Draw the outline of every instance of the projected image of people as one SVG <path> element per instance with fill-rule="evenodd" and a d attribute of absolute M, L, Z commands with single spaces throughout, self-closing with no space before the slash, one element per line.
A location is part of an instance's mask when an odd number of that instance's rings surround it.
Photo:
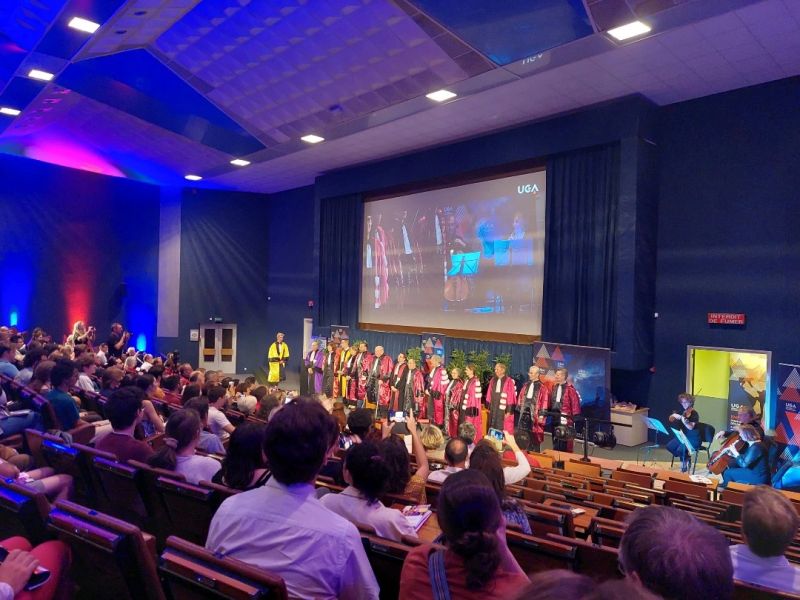
<path fill-rule="evenodd" d="M 360 321 L 372 323 L 539 335 L 540 331 L 544 244 L 545 172 L 532 173 L 369 202 L 365 206 L 361 308 Z"/>

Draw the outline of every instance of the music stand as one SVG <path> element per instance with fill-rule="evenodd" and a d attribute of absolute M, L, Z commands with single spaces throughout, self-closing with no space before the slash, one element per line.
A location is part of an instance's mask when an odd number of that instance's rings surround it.
<path fill-rule="evenodd" d="M 694 454 L 696 450 L 683 432 L 674 428 L 670 428 L 674 434 L 676 438 L 680 441 L 683 447 L 684 451 L 684 455 L 682 458 L 682 467 L 685 462 L 687 451 L 690 457 Z M 691 459 L 690 461 L 690 467 L 691 465 Z"/>
<path fill-rule="evenodd" d="M 644 422 L 647 424 L 647 428 L 655 431 L 654 443 L 645 447 L 645 456 L 642 464 L 646 464 L 652 453 L 653 449 L 663 447 L 658 442 L 658 434 L 661 433 L 669 437 L 669 432 L 662 422 L 657 419 L 649 417 L 643 417 Z M 637 461 L 638 463 L 638 456 Z"/>

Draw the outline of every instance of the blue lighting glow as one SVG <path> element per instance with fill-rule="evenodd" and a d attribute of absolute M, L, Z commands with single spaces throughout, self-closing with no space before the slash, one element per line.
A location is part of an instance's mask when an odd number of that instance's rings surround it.
<path fill-rule="evenodd" d="M 9 326 L 12 327 L 16 327 L 18 324 L 18 311 L 16 310 L 12 310 L 9 315 Z"/>
<path fill-rule="evenodd" d="M 147 346 L 147 337 L 143 334 L 139 334 L 136 339 L 136 347 L 137 351 L 145 351 Z"/>

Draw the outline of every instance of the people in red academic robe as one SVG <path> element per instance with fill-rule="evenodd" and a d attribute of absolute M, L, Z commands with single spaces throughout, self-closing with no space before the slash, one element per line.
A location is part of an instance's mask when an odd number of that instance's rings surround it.
<path fill-rule="evenodd" d="M 370 363 L 367 378 L 366 388 L 367 392 L 367 399 L 369 402 L 377 405 L 378 418 L 381 419 L 388 416 L 388 411 L 392 394 L 391 390 L 390 381 L 393 374 L 393 362 L 390 356 L 386 355 L 382 346 L 376 346 L 373 358 Z"/>
<path fill-rule="evenodd" d="M 307 370 L 308 388 L 308 393 L 318 394 L 322 393 L 323 383 L 323 376 L 324 354 L 319 348 L 319 342 L 313 341 L 311 344 L 311 349 L 305 357 L 305 366 Z"/>
<path fill-rule="evenodd" d="M 356 388 L 356 399 L 358 408 L 362 408 L 365 403 L 367 395 L 367 381 L 368 373 L 373 357 L 369 351 L 366 342 L 359 344 L 359 353 L 356 358 L 354 370 L 357 377 Z"/>
<path fill-rule="evenodd" d="M 338 389 L 336 382 L 337 378 L 335 375 L 338 357 L 338 351 L 335 342 L 329 341 L 326 346 L 327 350 L 324 360 L 323 369 L 323 393 L 329 398 L 335 397 L 335 393 Z"/>
<path fill-rule="evenodd" d="M 507 373 L 507 365 L 497 362 L 494 369 L 495 375 L 490 381 L 485 398 L 489 411 L 488 427 L 503 431 L 514 432 L 514 409 L 517 399 L 515 382 Z"/>
<path fill-rule="evenodd" d="M 361 373 L 361 365 L 367 352 L 366 348 L 366 344 L 362 342 L 358 346 L 348 363 L 347 368 L 348 383 L 347 386 L 347 397 L 348 403 L 351 407 L 359 405 L 359 384 Z"/>
<path fill-rule="evenodd" d="M 382 214 L 377 214 L 377 223 L 373 226 L 372 216 L 367 216 L 367 236 L 365 264 L 368 272 L 374 276 L 374 306 L 377 310 L 388 301 L 389 293 L 388 277 L 389 273 L 389 265 L 387 251 L 387 239 L 385 231 L 381 225 L 382 219 Z"/>
<path fill-rule="evenodd" d="M 404 353 L 399 353 L 390 378 L 390 387 L 392 394 L 390 408 L 390 412 L 398 412 L 403 410 L 403 406 L 405 395 L 405 385 L 408 366 L 406 362 L 406 358 Z"/>
<path fill-rule="evenodd" d="M 430 361 L 431 370 L 428 375 L 427 411 L 429 417 L 434 424 L 440 427 L 444 427 L 445 423 L 445 393 L 449 383 L 449 378 L 446 370 L 441 364 L 442 361 L 440 355 L 432 354 Z"/>
<path fill-rule="evenodd" d="M 461 406 L 461 411 L 459 423 L 468 421 L 474 425 L 476 433 L 475 438 L 472 442 L 476 443 L 482 439 L 484 434 L 481 416 L 481 410 L 483 394 L 480 380 L 476 373 L 477 366 L 473 364 L 470 364 L 465 367 L 465 372 L 467 380 Z"/>
<path fill-rule="evenodd" d="M 561 411 L 561 419 L 553 418 L 552 426 L 554 428 L 560 425 L 574 426 L 574 417 L 580 414 L 581 410 L 580 403 L 580 398 L 574 386 L 567 381 L 569 371 L 565 368 L 558 368 L 555 373 L 555 381 L 549 395 L 549 410 L 554 411 Z M 574 440 L 570 439 L 562 442 L 554 438 L 554 449 L 572 452 Z"/>
<path fill-rule="evenodd" d="M 539 411 L 548 409 L 549 403 L 549 389 L 540 379 L 540 368 L 534 364 L 528 370 L 529 380 L 523 384 L 517 398 L 517 407 L 519 411 L 519 417 L 516 429 L 518 443 L 520 438 L 519 431 L 525 431 L 531 434 L 530 443 L 528 449 L 539 451 L 544 437 L 544 426 L 547 418 L 539 415 Z"/>
<path fill-rule="evenodd" d="M 450 379 L 445 394 L 446 422 L 448 436 L 453 438 L 458 436 L 459 417 L 464 389 L 464 383 L 461 377 L 461 370 L 457 367 L 453 367 L 450 372 Z"/>
<path fill-rule="evenodd" d="M 417 367 L 416 360 L 412 358 L 408 358 L 407 362 L 408 366 L 405 379 L 404 399 L 403 410 L 408 414 L 412 410 L 418 419 L 427 419 L 427 409 L 425 401 L 425 378 L 421 370 Z"/>

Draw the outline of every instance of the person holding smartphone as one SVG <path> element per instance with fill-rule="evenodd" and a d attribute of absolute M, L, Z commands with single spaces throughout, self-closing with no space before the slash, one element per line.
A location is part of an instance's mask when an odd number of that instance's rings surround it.
<path fill-rule="evenodd" d="M 25 538 L 13 537 L 0 542 L 0 600 L 26 599 L 45 600 L 53 598 L 61 585 L 71 562 L 69 547 L 61 541 L 47 541 L 33 548 Z"/>

